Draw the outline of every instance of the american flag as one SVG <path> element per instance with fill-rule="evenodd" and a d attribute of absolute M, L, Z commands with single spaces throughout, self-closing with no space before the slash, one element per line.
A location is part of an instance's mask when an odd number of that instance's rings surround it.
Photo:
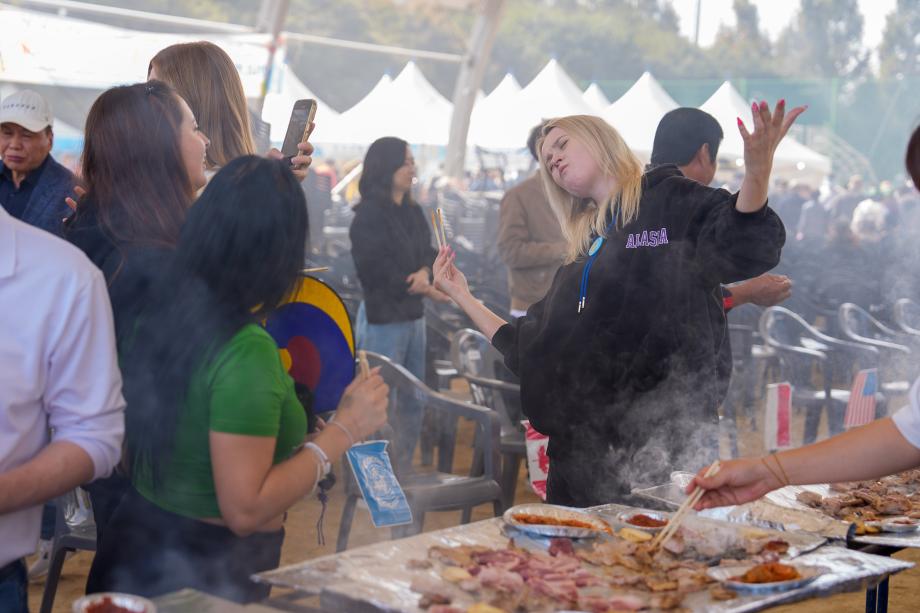
<path fill-rule="evenodd" d="M 767 398 L 764 429 L 764 445 L 767 450 L 777 450 L 791 447 L 790 427 L 791 421 L 791 409 L 792 387 L 789 382 L 767 385 Z"/>
<path fill-rule="evenodd" d="M 844 421 L 844 427 L 850 428 L 867 424 L 875 419 L 876 407 L 876 394 L 878 386 L 878 376 L 876 368 L 859 371 L 853 381 Z"/>

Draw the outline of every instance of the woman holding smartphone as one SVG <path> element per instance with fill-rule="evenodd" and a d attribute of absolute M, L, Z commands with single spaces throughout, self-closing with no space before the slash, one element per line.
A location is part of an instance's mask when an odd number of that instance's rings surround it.
<path fill-rule="evenodd" d="M 521 378 L 522 409 L 537 430 L 549 435 L 547 502 L 581 507 L 629 499 L 631 488 L 665 479 L 673 468 L 698 467 L 718 455 L 716 330 L 710 326 L 709 305 L 719 285 L 757 276 L 776 266 L 785 237 L 781 221 L 766 205 L 773 153 L 801 108 L 786 114 L 782 100 L 772 113 L 765 103 L 753 106 L 754 132 L 738 124 L 745 143 L 745 180 L 738 194 L 707 187 L 683 177 L 675 166 L 661 166 L 643 174 L 642 165 L 613 127 L 593 116 L 571 116 L 548 121 L 539 142 L 541 179 L 569 242 L 568 256 L 544 299 L 531 306 L 526 315 L 508 324 L 474 298 L 448 247 L 441 250 L 433 268 L 436 286 L 450 296 L 504 355 L 507 366 Z"/>
<path fill-rule="evenodd" d="M 87 591 L 120 591 L 152 596 L 190 587 L 245 603 L 267 597 L 270 588 L 252 583 L 249 575 L 278 566 L 284 533 L 283 522 L 287 510 L 310 493 L 348 447 L 385 424 L 388 389 L 376 370 L 354 381 L 345 391 L 333 421 L 304 445 L 307 419 L 273 340 L 258 323 L 297 288 L 308 226 L 304 197 L 297 180 L 283 162 L 243 155 L 219 170 L 188 215 L 175 255 L 138 326 L 136 336 L 122 357 L 126 403 L 126 455 L 131 467 L 131 487 L 111 519 L 92 566 Z"/>
<path fill-rule="evenodd" d="M 148 79 L 159 79 L 173 87 L 187 102 L 200 123 L 204 132 L 212 136 L 207 158 L 207 166 L 209 178 L 218 169 L 237 157 L 256 153 L 250 123 L 249 112 L 241 79 L 232 59 L 217 45 L 204 41 L 171 45 L 158 52 L 151 60 L 148 69 Z M 313 146 L 305 140 L 296 146 L 300 153 L 291 159 L 292 170 L 299 181 L 305 180 L 312 158 Z M 280 159 L 283 155 L 276 148 L 267 153 L 271 158 Z"/>

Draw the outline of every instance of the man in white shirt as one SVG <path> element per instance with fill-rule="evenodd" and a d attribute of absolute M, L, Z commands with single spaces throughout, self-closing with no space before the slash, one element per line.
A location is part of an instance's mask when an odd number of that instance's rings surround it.
<path fill-rule="evenodd" d="M 86 482 L 109 474 L 119 459 L 124 427 L 124 406 L 115 343 L 112 314 L 103 276 L 77 248 L 49 234 L 19 221 L 0 209 L 0 408 L 0 612 L 27 612 L 25 568 L 21 558 L 33 552 L 38 538 L 42 504 Z"/>

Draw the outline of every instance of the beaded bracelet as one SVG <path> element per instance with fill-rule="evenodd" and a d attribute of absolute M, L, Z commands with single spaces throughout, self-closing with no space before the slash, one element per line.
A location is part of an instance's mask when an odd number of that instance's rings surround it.
<path fill-rule="evenodd" d="M 348 429 L 347 427 L 340 423 L 336 421 L 333 417 L 328 423 L 328 425 L 332 425 L 337 427 L 343 431 L 347 437 L 349 441 L 349 446 L 354 446 L 356 443 L 356 439 Z"/>
<path fill-rule="evenodd" d="M 785 484 L 787 487 L 791 483 L 778 457 L 777 453 L 775 452 L 771 454 L 780 470 L 785 480 Z"/>
<path fill-rule="evenodd" d="M 785 484 L 773 468 L 771 468 L 767 461 L 765 457 L 761 457 L 761 462 L 768 470 L 781 486 Z"/>

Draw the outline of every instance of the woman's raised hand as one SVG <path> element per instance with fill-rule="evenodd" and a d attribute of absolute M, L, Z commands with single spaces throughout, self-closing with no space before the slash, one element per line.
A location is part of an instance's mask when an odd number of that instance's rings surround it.
<path fill-rule="evenodd" d="M 346 388 L 340 401 L 335 416 L 335 421 L 342 423 L 357 440 L 362 440 L 378 430 L 387 422 L 387 410 L 389 394 L 389 388 L 379 373 L 381 367 L 377 367 L 370 370 L 369 376 L 365 377 L 359 374 Z"/>
<path fill-rule="evenodd" d="M 796 107 L 787 114 L 785 110 L 785 101 L 780 99 L 772 113 L 766 101 L 752 103 L 753 125 L 753 132 L 749 132 L 742 119 L 738 118 L 738 128 L 744 142 L 744 158 L 746 175 L 763 180 L 769 180 L 775 150 L 798 116 L 806 110 L 807 106 Z"/>
<path fill-rule="evenodd" d="M 465 294 L 469 294 L 469 287 L 465 275 L 456 267 L 454 261 L 457 254 L 448 246 L 442 246 L 439 250 L 438 255 L 433 266 L 433 283 L 437 289 L 446 294 L 456 301 L 461 296 Z"/>

